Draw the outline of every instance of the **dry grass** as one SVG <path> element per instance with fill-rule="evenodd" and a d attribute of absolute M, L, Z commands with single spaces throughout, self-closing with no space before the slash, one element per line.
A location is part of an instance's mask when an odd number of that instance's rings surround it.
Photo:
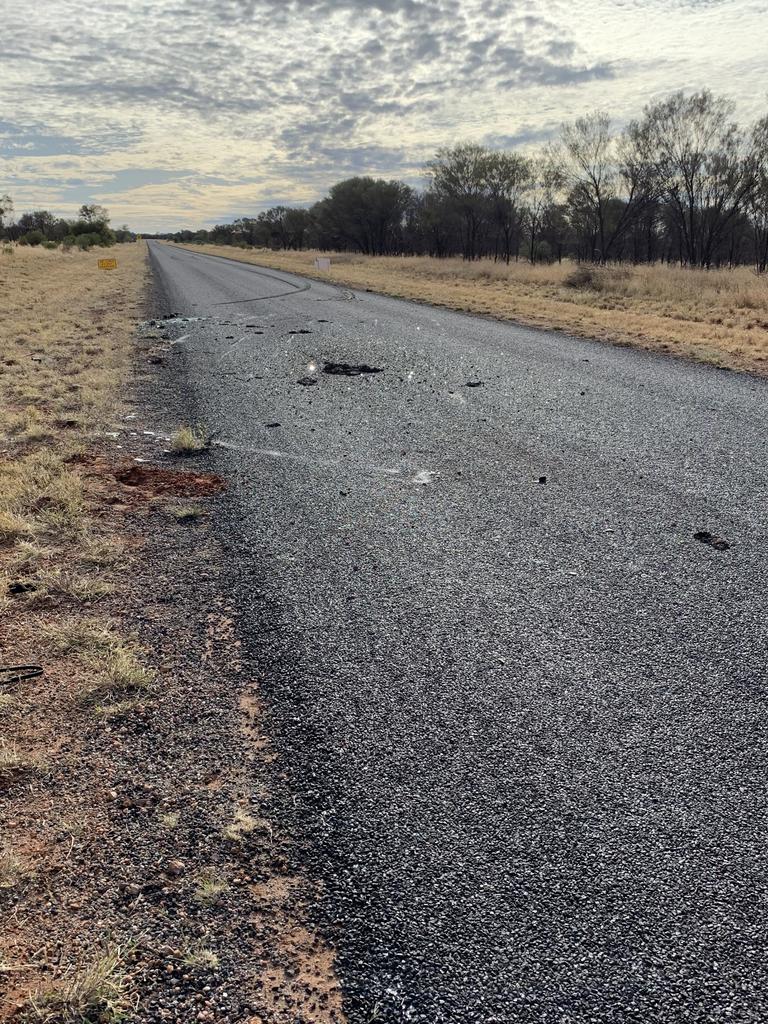
<path fill-rule="evenodd" d="M 42 767 L 42 763 L 36 756 L 27 754 L 20 751 L 15 744 L 5 742 L 0 740 L 0 786 L 8 786 Z"/>
<path fill-rule="evenodd" d="M 36 586 L 35 596 L 18 603 L 21 607 L 40 603 L 54 592 L 87 603 L 111 593 L 111 584 L 92 570 L 118 560 L 107 553 L 112 542 L 95 534 L 77 461 L 92 439 L 102 433 L 119 412 L 119 393 L 130 369 L 133 323 L 145 276 L 145 247 L 138 245 L 117 246 L 118 272 L 99 272 L 96 255 L 16 247 L 10 255 L 0 254 L 0 569 L 20 571 Z"/>
<path fill-rule="evenodd" d="M 220 966 L 220 957 L 212 950 L 205 947 L 195 949 L 191 950 L 185 954 L 183 960 L 186 965 L 194 969 L 206 971 L 215 970 Z"/>
<path fill-rule="evenodd" d="M 51 793 L 45 765 L 55 762 L 62 749 L 83 756 L 84 723 L 94 712 L 81 703 L 105 697 L 104 716 L 119 717 L 120 699 L 147 688 L 154 675 L 142 664 L 143 652 L 109 620 L 92 618 L 94 606 L 118 590 L 125 546 L 117 534 L 121 526 L 87 468 L 90 452 L 122 412 L 121 398 L 132 369 L 135 323 L 143 313 L 143 291 L 146 278 L 146 247 L 117 246 L 118 272 L 106 273 L 97 270 L 97 254 L 23 249 L 0 253 L 0 647 L 19 663 L 43 663 L 46 675 L 15 692 L 0 692 L 3 740 L 0 744 L 0 789 L 3 793 L 1 830 L 14 819 L 14 840 L 21 849 L 34 839 L 39 816 L 76 800 L 89 822 L 88 795 L 65 786 Z M 58 1024 L 120 1021 L 126 1008 L 119 954 L 111 953 L 80 970 L 69 972 L 57 985 L 31 996 L 42 978 L 34 962 L 14 969 L 15 992 L 0 997 L 0 1018 L 26 999 L 21 1018 Z M 39 946 L 41 931 L 51 941 L 51 925 L 39 900 L 19 906 L 22 913 L 0 926 L 0 949 Z M 35 864 L 43 885 L 56 869 L 54 849 L 47 850 Z M 0 868 L 6 886 L 17 873 L 12 855 L 4 851 Z"/>
<path fill-rule="evenodd" d="M 126 978 L 121 969 L 123 957 L 119 949 L 106 954 L 79 971 L 75 971 L 47 990 L 39 992 L 31 998 L 23 1018 L 27 1022 L 37 1021 L 43 1024 L 114 1024 L 125 1019 L 131 1007 L 128 996 Z"/>
<path fill-rule="evenodd" d="M 259 822 L 246 811 L 242 808 L 236 808 L 234 815 L 233 820 L 229 825 L 224 828 L 223 833 L 226 838 L 234 842 L 240 841 L 245 837 L 251 834 L 257 829 Z"/>
<path fill-rule="evenodd" d="M 369 257 L 345 254 L 333 255 L 330 273 L 314 269 L 315 252 L 277 252 L 206 245 L 192 248 L 340 284 L 535 326 L 552 328 L 620 344 L 628 344 L 666 352 L 736 369 L 768 373 L 768 277 L 758 277 L 749 269 L 706 271 L 664 266 L 590 268 L 587 276 L 572 263 L 532 266 L 524 262 L 508 266 L 487 261 L 467 263 L 459 259 L 439 260 L 427 257 Z"/>
<path fill-rule="evenodd" d="M 194 898 L 200 903 L 206 905 L 211 905 L 217 902 L 228 888 L 228 882 L 219 872 L 214 869 L 207 869 L 199 874 L 196 883 L 194 894 Z"/>
<path fill-rule="evenodd" d="M 6 845 L 0 849 L 0 890 L 6 890 L 15 888 L 21 881 L 26 873 L 25 864 L 17 854 L 12 850 L 10 846 Z"/>
<path fill-rule="evenodd" d="M 205 511 L 201 506 L 195 505 L 184 505 L 169 507 L 168 512 L 179 522 L 188 522 L 195 521 L 206 515 Z"/>
<path fill-rule="evenodd" d="M 194 454 L 205 450 L 209 444 L 209 436 L 203 427 L 199 425 L 195 427 L 182 426 L 172 434 L 170 444 L 171 450 L 178 454 Z"/>
<path fill-rule="evenodd" d="M 88 703 L 105 700 L 149 689 L 157 675 L 142 663 L 142 650 L 133 640 L 120 634 L 115 624 L 107 620 L 94 620 L 74 617 L 55 623 L 42 623 L 39 634 L 53 652 L 70 657 L 79 664 L 79 700 Z M 101 705 L 97 710 L 104 717 L 117 716 L 126 713 L 126 701 L 122 701 L 122 707 Z"/>

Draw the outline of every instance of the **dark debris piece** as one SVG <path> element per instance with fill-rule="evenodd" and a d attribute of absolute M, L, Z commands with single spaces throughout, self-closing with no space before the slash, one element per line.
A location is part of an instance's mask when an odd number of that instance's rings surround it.
<path fill-rule="evenodd" d="M 298 329 L 292 330 L 288 332 L 289 335 L 308 334 L 314 333 L 309 329 L 301 328 L 303 329 Z"/>
<path fill-rule="evenodd" d="M 265 423 L 265 427 L 270 429 L 275 428 L 277 428 L 281 426 L 280 422 L 267 422 L 269 423 Z"/>
<path fill-rule="evenodd" d="M 468 381 L 466 384 L 467 387 L 478 387 L 482 386 L 484 382 L 482 381 Z"/>
<path fill-rule="evenodd" d="M 22 582 L 16 581 L 8 584 L 8 592 L 13 595 L 26 593 L 29 592 L 34 592 L 37 588 L 35 584 L 30 582 Z"/>
<path fill-rule="evenodd" d="M 694 533 L 694 539 L 711 547 L 719 551 L 723 551 L 730 548 L 730 544 L 724 539 L 718 536 L 714 535 L 708 531 L 702 530 Z"/>
<path fill-rule="evenodd" d="M 309 376 L 305 376 L 297 380 L 297 384 L 304 386 L 311 386 L 317 384 L 317 378 Z"/>
<path fill-rule="evenodd" d="M 375 374 L 383 372 L 383 368 L 375 367 L 365 363 L 359 364 L 351 364 L 340 362 L 326 362 L 323 367 L 323 372 L 330 375 L 353 376 L 358 376 L 366 374 Z"/>

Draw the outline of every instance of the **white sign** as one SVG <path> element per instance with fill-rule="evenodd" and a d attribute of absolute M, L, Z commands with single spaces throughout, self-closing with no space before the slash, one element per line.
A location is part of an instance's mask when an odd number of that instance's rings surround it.
<path fill-rule="evenodd" d="M 326 271 L 330 270 L 331 266 L 331 262 L 330 258 L 324 257 L 317 257 L 314 262 L 316 269 Z"/>

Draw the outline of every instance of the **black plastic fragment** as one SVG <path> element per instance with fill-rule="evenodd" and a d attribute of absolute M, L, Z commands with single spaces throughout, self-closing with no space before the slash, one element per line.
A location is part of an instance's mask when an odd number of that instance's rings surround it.
<path fill-rule="evenodd" d="M 37 588 L 35 584 L 30 582 L 24 582 L 16 581 L 8 584 L 8 592 L 13 595 L 21 594 L 29 592 L 34 592 Z"/>
<path fill-rule="evenodd" d="M 730 548 L 730 544 L 724 539 L 705 530 L 694 532 L 694 539 L 709 546 L 718 551 L 723 551 Z"/>
<path fill-rule="evenodd" d="M 340 362 L 325 362 L 323 366 L 323 372 L 330 375 L 353 376 L 358 376 L 366 374 L 375 374 L 383 372 L 383 368 L 375 367 L 365 363 L 357 364 L 351 364 Z"/>

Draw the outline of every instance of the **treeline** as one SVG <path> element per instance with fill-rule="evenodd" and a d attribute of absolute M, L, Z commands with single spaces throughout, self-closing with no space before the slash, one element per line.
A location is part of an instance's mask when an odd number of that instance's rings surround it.
<path fill-rule="evenodd" d="M 768 266 L 768 115 L 747 129 L 733 121 L 733 104 L 704 90 L 687 97 L 682 91 L 646 108 L 641 118 L 614 132 L 608 114 L 596 112 L 563 126 L 559 139 L 534 155 L 467 144 L 440 150 L 425 169 L 427 187 L 420 192 L 401 182 L 356 176 L 332 186 L 328 196 L 307 210 L 281 206 L 204 231 L 183 231 L 163 236 L 181 242 L 207 242 L 288 249 L 352 250 L 368 254 L 421 254 L 505 260 L 555 261 L 568 257 L 582 261 L 670 262 L 705 267 L 752 263 L 761 272 Z"/>
<path fill-rule="evenodd" d="M 135 241 L 136 235 L 125 226 L 116 229 L 110 228 L 110 218 L 108 210 L 97 204 L 85 204 L 80 207 L 77 218 L 72 220 L 57 217 L 47 209 L 22 213 L 16 220 L 13 216 L 13 204 L 10 196 L 4 195 L 0 197 L 0 240 L 26 246 L 43 246 L 47 248 L 86 249 L 96 246 L 111 246 L 118 242 Z"/>

